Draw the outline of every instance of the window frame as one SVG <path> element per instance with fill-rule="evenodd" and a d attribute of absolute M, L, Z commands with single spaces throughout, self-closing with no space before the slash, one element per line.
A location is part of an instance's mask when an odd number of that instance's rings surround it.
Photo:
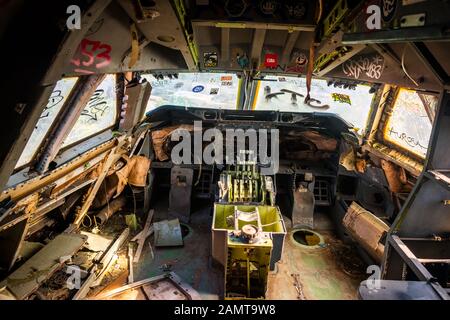
<path fill-rule="evenodd" d="M 373 114 L 376 113 L 377 107 L 379 104 L 381 97 L 379 93 L 384 88 L 381 85 L 373 95 L 368 110 L 365 120 L 365 126 L 360 128 L 361 129 L 361 133 L 352 130 L 358 137 L 363 138 L 369 133 L 373 123 Z M 261 89 L 261 83 L 265 81 L 273 81 L 278 82 L 274 80 L 257 79 L 253 79 L 252 83 L 251 96 L 251 100 L 249 103 L 249 110 L 254 111 L 259 111 L 256 107 L 258 100 L 258 94 Z M 352 125 L 356 125 L 355 124 L 344 118 L 339 114 L 334 112 L 326 111 L 313 111 L 324 114 L 327 113 L 335 115 L 339 117 L 347 123 Z M 297 77 L 293 75 L 264 74 L 264 76 L 284 77 L 301 78 L 307 78 L 302 76 Z M 316 77 L 312 78 L 318 80 L 328 81 L 328 78 Z M 361 82 L 356 85 L 365 85 L 370 87 L 370 83 Z M 278 110 L 281 112 L 288 112 L 290 111 Z M 257 91 L 258 85 L 259 87 Z"/>
<path fill-rule="evenodd" d="M 28 168 L 29 169 L 33 167 L 40 155 L 41 151 L 43 147 L 48 142 L 49 134 L 58 123 L 61 118 L 63 111 L 67 106 L 67 104 L 71 99 L 71 97 L 74 93 L 74 88 L 76 87 L 80 77 L 75 77 L 77 79 L 71 89 L 65 101 L 52 123 L 47 130 L 43 138 L 36 149 L 31 158 L 28 162 L 20 166 L 15 168 L 12 175 L 19 173 L 24 170 Z M 115 76 L 114 77 L 114 88 L 116 96 L 115 99 L 116 116 L 113 124 L 103 129 L 72 143 L 63 147 L 60 147 L 56 155 L 56 157 L 60 155 L 70 149 L 88 140 L 109 130 L 113 131 L 118 128 L 119 124 L 121 107 L 121 103 L 119 103 L 119 96 L 118 89 L 120 74 L 116 73 L 111 75 Z M 74 129 L 75 124 L 70 130 L 69 132 Z M 56 82 L 52 91 L 52 93 L 56 86 Z M 75 78 L 69 76 L 68 78 Z M 61 78 L 61 80 L 65 78 Z"/>
<path fill-rule="evenodd" d="M 390 92 L 386 98 L 387 102 L 382 114 L 378 128 L 378 132 L 376 140 L 380 143 L 390 148 L 398 151 L 406 155 L 407 157 L 423 164 L 427 160 L 433 130 L 434 126 L 434 118 L 431 123 L 430 138 L 426 153 L 423 157 L 415 153 L 403 146 L 387 139 L 386 138 L 386 134 L 389 120 L 394 110 L 397 100 L 402 89 L 407 90 L 411 90 L 422 94 L 433 95 L 439 99 L 439 92 L 417 90 L 413 88 L 402 87 L 398 86 Z M 424 113 L 426 110 L 424 107 Z"/>
<path fill-rule="evenodd" d="M 237 71 L 210 70 L 206 71 L 184 71 L 176 72 L 178 75 L 183 74 L 216 74 L 223 75 L 228 74 L 237 76 L 237 87 L 236 98 L 234 102 L 234 108 L 225 110 L 241 110 L 242 105 L 244 102 L 244 97 L 245 89 L 244 87 L 245 81 L 243 81 L 243 76 L 242 72 Z M 156 72 L 141 72 L 140 75 L 141 77 L 146 76 L 151 77 L 155 77 Z M 146 113 L 155 110 L 160 107 L 166 105 L 173 105 L 169 103 L 167 104 L 163 104 L 152 109 L 144 111 Z M 191 106 L 191 108 L 202 108 L 202 106 Z M 152 93 L 150 97 L 149 102 L 153 94 L 153 88 Z M 150 84 L 151 86 L 151 81 L 147 80 Z M 185 107 L 185 105 L 182 106 Z"/>
<path fill-rule="evenodd" d="M 116 116 L 113 124 L 103 129 L 83 138 L 76 141 L 63 147 L 61 146 L 57 153 L 57 156 L 71 148 L 92 138 L 109 130 L 113 131 L 118 128 L 120 118 L 121 106 L 118 102 L 119 101 L 118 96 L 117 87 L 118 89 L 119 79 L 119 74 L 115 73 L 117 74 L 113 74 L 114 76 L 114 87 L 116 97 L 115 98 Z M 76 121 L 75 123 L 69 132 L 69 135 L 71 131 L 72 131 L 76 124 Z M 107 74 L 106 76 L 110 75 L 111 74 Z"/>
<path fill-rule="evenodd" d="M 67 97 L 51 124 L 48 128 L 45 134 L 39 143 L 39 144 L 35 151 L 32 155 L 29 161 L 22 165 L 14 168 L 12 175 L 25 169 L 33 166 L 42 149 L 42 147 L 46 144 L 49 137 L 49 134 L 57 123 L 58 123 L 60 119 L 64 109 L 66 108 L 67 104 L 71 99 L 71 97 L 74 93 L 74 89 L 77 85 L 80 78 L 78 77 L 71 77 L 65 78 L 76 78 L 76 80 L 71 88 Z M 49 97 L 52 95 L 56 87 L 58 81 L 65 79 L 62 78 L 55 83 Z M 43 113 L 47 105 L 46 105 L 42 111 L 41 114 Z M 22 153 L 19 157 L 18 162 L 22 155 Z M 31 134 L 28 139 L 27 144 L 31 136 Z M 35 125 L 37 125 L 37 121 Z M 38 120 L 39 121 L 40 117 Z"/>

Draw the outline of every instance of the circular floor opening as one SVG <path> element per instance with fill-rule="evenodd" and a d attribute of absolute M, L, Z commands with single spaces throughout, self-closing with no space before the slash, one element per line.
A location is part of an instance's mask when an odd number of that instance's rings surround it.
<path fill-rule="evenodd" d="M 292 239 L 294 243 L 303 247 L 312 248 L 318 248 L 323 246 L 324 244 L 324 240 L 322 236 L 318 233 L 314 231 L 305 229 L 300 229 L 298 230 L 294 230 L 292 233 Z"/>
<path fill-rule="evenodd" d="M 180 223 L 181 232 L 182 236 L 183 239 L 189 235 L 190 231 L 190 227 L 182 223 Z"/>

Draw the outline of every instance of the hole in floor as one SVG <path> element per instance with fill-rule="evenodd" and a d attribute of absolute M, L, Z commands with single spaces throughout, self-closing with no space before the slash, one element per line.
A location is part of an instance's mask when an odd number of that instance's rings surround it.
<path fill-rule="evenodd" d="M 308 230 L 305 230 L 301 229 L 303 230 L 298 230 L 293 233 L 293 240 L 299 244 L 306 246 L 315 246 L 319 245 L 322 241 L 320 235 L 312 231 Z"/>
<path fill-rule="evenodd" d="M 189 226 L 186 225 L 181 223 L 180 225 L 181 229 L 182 238 L 184 239 L 190 232 L 190 230 Z"/>

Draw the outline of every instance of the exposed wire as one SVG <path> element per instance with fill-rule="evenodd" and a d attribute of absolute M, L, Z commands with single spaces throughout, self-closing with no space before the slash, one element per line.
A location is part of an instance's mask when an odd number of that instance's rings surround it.
<path fill-rule="evenodd" d="M 401 64 L 403 71 L 408 78 L 418 87 L 419 86 L 418 82 L 413 79 L 407 71 L 405 67 L 404 60 L 406 49 L 406 48 L 408 44 L 406 44 L 403 49 L 403 51 L 401 60 Z"/>
<path fill-rule="evenodd" d="M 92 218 L 87 214 L 86 214 L 83 219 L 81 223 L 83 227 L 87 228 L 88 229 L 93 225 L 92 220 Z M 89 220 L 89 224 L 87 227 L 86 224 L 84 222 L 87 217 Z"/>
<path fill-rule="evenodd" d="M 320 0 L 319 3 L 319 12 L 317 20 L 317 23 L 319 23 L 321 19 L 323 11 L 323 0 Z"/>
<path fill-rule="evenodd" d="M 307 91 L 305 99 L 305 104 L 306 102 L 307 104 L 310 99 L 310 93 L 312 77 L 314 66 L 315 49 L 314 45 L 314 41 L 313 39 L 309 50 L 309 60 L 307 69 L 306 80 L 306 87 Z"/>
<path fill-rule="evenodd" d="M 202 170 L 202 163 L 200 163 L 198 175 L 196 182 L 195 182 L 194 186 L 197 186 L 199 183 L 201 178 Z"/>

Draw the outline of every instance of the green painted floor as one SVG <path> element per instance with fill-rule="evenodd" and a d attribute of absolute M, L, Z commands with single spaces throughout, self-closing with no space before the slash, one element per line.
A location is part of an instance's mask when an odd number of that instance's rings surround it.
<path fill-rule="evenodd" d="M 278 264 L 276 271 L 270 273 L 268 282 L 267 299 L 357 299 L 357 286 L 366 277 L 364 273 L 365 267 L 356 256 L 354 252 L 336 238 L 331 231 L 319 231 L 325 239 L 325 246 L 317 249 L 302 248 L 295 244 L 290 235 L 286 236 L 282 259 Z M 176 248 L 153 248 L 154 256 L 152 260 L 148 244 L 145 248 L 139 263 L 135 268 L 135 281 L 162 274 L 167 267 L 196 289 L 204 299 L 219 299 L 223 294 L 223 274 L 211 266 L 211 233 L 210 229 L 212 220 L 209 208 L 196 211 L 191 215 L 190 232 L 184 239 L 184 246 Z M 155 205 L 155 212 L 154 221 L 159 221 L 167 218 L 167 205 L 164 201 Z M 293 275 L 297 275 L 300 285 L 301 295 L 295 286 L 296 282 Z M 150 240 L 153 244 L 153 236 Z"/>
<path fill-rule="evenodd" d="M 348 300 L 357 298 L 357 289 L 361 281 L 366 277 L 363 273 L 364 267 L 357 257 L 348 256 L 356 254 L 348 249 L 344 244 L 337 240 L 331 232 L 320 232 L 325 240 L 325 247 L 316 249 L 302 248 L 295 244 L 290 235 L 292 231 L 286 236 L 282 260 L 278 263 L 276 272 L 269 274 L 268 289 L 266 295 L 267 299 L 279 299 L 286 300 L 295 299 L 318 300 Z M 293 275 L 297 275 L 297 278 L 300 283 L 300 294 L 295 285 L 296 281 Z"/>
<path fill-rule="evenodd" d="M 180 247 L 170 247 L 156 248 L 153 246 L 154 259 L 151 258 L 149 247 L 147 245 L 141 257 L 141 261 L 135 268 L 135 281 L 159 275 L 164 272 L 164 267 L 170 267 L 170 271 L 174 272 L 182 279 L 196 289 L 203 299 L 207 299 L 211 300 L 218 299 L 223 290 L 223 276 L 221 272 L 211 267 L 210 262 L 211 251 L 210 247 L 211 243 L 211 229 L 212 217 L 209 213 L 208 208 L 196 212 L 191 215 L 191 221 L 189 225 L 190 230 L 188 235 L 184 239 L 184 246 Z M 155 212 L 154 221 L 158 221 L 167 219 L 167 210 L 164 210 L 164 206 L 157 206 Z M 149 237 L 150 241 L 153 244 L 153 237 Z"/>

